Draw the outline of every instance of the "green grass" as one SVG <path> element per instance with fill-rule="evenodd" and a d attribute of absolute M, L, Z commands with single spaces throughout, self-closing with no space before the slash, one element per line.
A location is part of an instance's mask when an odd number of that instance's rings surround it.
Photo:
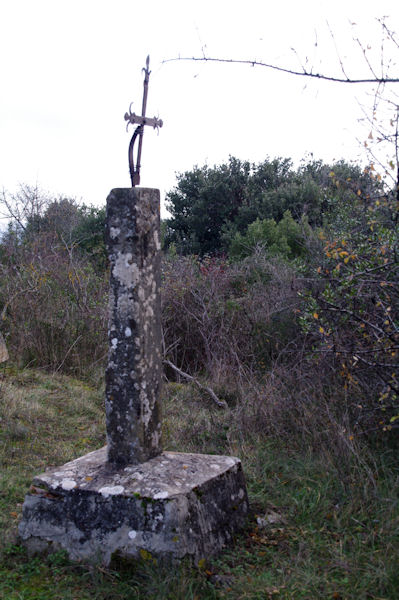
<path fill-rule="evenodd" d="M 70 563 L 62 552 L 46 558 L 29 558 L 16 535 L 23 499 L 34 475 L 51 465 L 61 464 L 104 444 L 103 392 L 65 376 L 50 376 L 37 371 L 8 369 L 0 380 L 0 549 L 0 598 L 6 600 L 118 600 L 143 599 L 166 600 L 299 598 L 304 599 L 399 599 L 399 469 L 397 448 L 387 446 L 373 449 L 358 446 L 340 462 L 325 448 L 311 452 L 293 441 L 289 448 L 280 441 L 247 430 L 238 407 L 225 411 L 216 408 L 194 390 L 183 385 L 171 384 L 164 389 L 164 446 L 170 450 L 233 454 L 241 457 L 245 471 L 253 514 L 246 530 L 236 538 L 235 544 L 216 557 L 196 567 L 187 561 L 173 567 L 148 561 L 114 564 L 108 569 Z"/>

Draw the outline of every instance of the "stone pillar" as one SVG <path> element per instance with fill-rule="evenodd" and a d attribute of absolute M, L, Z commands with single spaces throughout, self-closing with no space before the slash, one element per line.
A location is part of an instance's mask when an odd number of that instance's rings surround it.
<path fill-rule="evenodd" d="M 106 399 L 107 457 L 109 462 L 116 466 L 141 463 L 161 454 L 161 425 L 159 400 L 162 374 L 160 304 L 160 199 L 158 190 L 147 188 L 112 189 L 107 199 L 106 242 L 110 263 L 109 336 L 109 354 L 106 372 Z"/>
<path fill-rule="evenodd" d="M 8 354 L 7 348 L 3 337 L 0 331 L 0 363 L 7 361 L 9 357 Z"/>
<path fill-rule="evenodd" d="M 240 459 L 224 456 L 161 452 L 159 402 L 161 375 L 159 194 L 156 189 L 113 189 L 107 200 L 107 244 L 110 261 L 110 291 L 109 358 L 106 373 L 106 408 L 107 446 L 89 453 L 61 466 L 50 469 L 33 479 L 33 485 L 25 498 L 19 532 L 22 540 L 30 553 L 49 552 L 65 549 L 70 559 L 108 565 L 115 554 L 129 558 L 140 558 L 143 552 L 168 560 L 190 556 L 198 561 L 221 550 L 247 522 L 249 505 Z"/>

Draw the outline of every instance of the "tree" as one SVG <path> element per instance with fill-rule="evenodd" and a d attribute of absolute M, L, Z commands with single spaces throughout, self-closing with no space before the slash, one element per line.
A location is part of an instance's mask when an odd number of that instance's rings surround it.
<path fill-rule="evenodd" d="M 399 43 L 395 33 L 387 23 L 388 16 L 376 19 L 381 29 L 381 37 L 377 53 L 372 54 L 373 48 L 369 41 L 365 44 L 357 36 L 353 38 L 354 46 L 363 55 L 363 62 L 367 75 L 350 73 L 350 65 L 345 64 L 340 54 L 332 31 L 328 30 L 336 49 L 338 73 L 328 73 L 316 71 L 308 60 L 302 60 L 294 48 L 291 49 L 300 63 L 300 68 L 292 68 L 262 60 L 207 56 L 203 47 L 201 56 L 184 57 L 180 56 L 164 60 L 164 63 L 175 61 L 196 61 L 235 65 L 241 64 L 276 71 L 291 76 L 331 83 L 358 86 L 368 85 L 372 91 L 372 107 L 364 111 L 364 120 L 370 127 L 368 138 L 371 142 L 365 141 L 364 144 L 371 159 L 370 163 L 378 165 L 385 176 L 393 181 L 399 202 L 399 154 L 398 149 L 399 99 L 395 88 L 399 82 L 397 74 Z M 387 146 L 395 147 L 394 158 L 388 159 L 385 151 Z M 379 112 L 384 112 L 385 119 L 377 116 Z M 384 119 L 388 125 L 383 124 Z"/>
<path fill-rule="evenodd" d="M 174 244 L 178 252 L 184 254 L 210 254 L 226 252 L 236 235 L 244 235 L 249 225 L 257 220 L 274 219 L 277 224 L 282 220 L 287 210 L 298 223 L 305 214 L 311 226 L 317 226 L 342 203 L 349 201 L 359 189 L 366 194 L 367 190 L 375 190 L 381 184 L 357 166 L 340 161 L 329 166 L 319 161 L 311 161 L 294 170 L 291 159 L 285 158 L 268 159 L 257 165 L 230 157 L 229 162 L 212 168 L 205 166 L 179 175 L 177 187 L 167 195 L 167 206 L 172 216 L 165 224 L 165 245 Z"/>
<path fill-rule="evenodd" d="M 193 171 L 178 175 L 178 182 L 176 188 L 167 194 L 166 205 L 173 218 L 167 220 L 167 226 L 165 244 L 175 243 L 178 251 L 184 254 L 192 253 L 197 254 L 215 253 L 222 249 L 221 233 L 223 225 L 235 219 L 241 206 L 247 201 L 247 188 L 251 170 L 249 162 L 242 162 L 234 157 L 230 157 L 228 163 L 213 167 L 195 167 Z"/>
<path fill-rule="evenodd" d="M 21 185 L 16 194 L 8 194 L 4 189 L 0 202 L 0 212 L 8 221 L 8 228 L 1 238 L 0 258 L 16 261 L 18 254 L 22 252 L 35 254 L 52 252 L 56 254 L 60 248 L 68 252 L 77 251 L 89 258 L 93 265 L 104 271 L 107 261 L 104 240 L 105 208 L 79 206 L 75 200 L 63 197 L 57 198 L 52 198 L 36 186 Z"/>
<path fill-rule="evenodd" d="M 329 179 L 330 184 L 316 182 L 314 198 L 319 194 L 322 202 L 311 203 L 312 218 L 317 220 L 317 208 L 323 207 L 322 212 L 328 211 L 319 232 L 321 252 L 313 258 L 319 261 L 309 279 L 313 282 L 307 292 L 301 318 L 302 325 L 314 344 L 307 358 L 326 375 L 329 366 L 333 377 L 341 378 L 346 412 L 356 432 L 387 431 L 399 428 L 399 227 L 399 98 L 394 88 L 399 82 L 397 74 L 392 75 L 392 69 L 396 67 L 399 44 L 394 33 L 387 25 L 385 20 L 381 19 L 381 53 L 378 61 L 374 62 L 369 53 L 369 47 L 354 39 L 362 53 L 369 76 L 352 76 L 338 54 L 340 75 L 316 72 L 305 64 L 298 70 L 255 60 L 239 60 L 204 56 L 179 59 L 209 61 L 234 64 L 241 63 L 275 70 L 294 76 L 349 85 L 368 85 L 372 92 L 372 106 L 363 110 L 365 123 L 368 129 L 363 143 L 369 163 L 366 169 L 354 178 L 344 164 L 335 167 L 327 174 L 313 165 L 303 170 L 311 176 L 305 183 L 310 189 L 318 176 Z M 271 212 L 277 205 L 276 198 L 292 203 L 288 195 L 294 190 L 290 181 L 290 189 L 283 195 L 281 189 L 263 195 L 263 206 L 266 196 Z M 262 220 L 248 228 L 248 234 L 262 234 Z M 271 222 L 267 220 L 263 235 L 273 237 Z M 302 186 L 298 186 L 293 196 L 300 199 Z M 336 194 L 330 194 L 331 185 L 336 187 Z M 303 201 L 298 203 L 298 208 L 303 207 Z"/>

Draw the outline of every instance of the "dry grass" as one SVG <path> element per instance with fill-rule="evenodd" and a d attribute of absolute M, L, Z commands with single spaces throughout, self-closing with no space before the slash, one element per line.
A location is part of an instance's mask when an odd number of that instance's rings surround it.
<path fill-rule="evenodd" d="M 344 450 L 335 448 L 333 436 L 329 452 L 327 444 L 309 444 L 310 432 L 299 436 L 299 426 L 304 423 L 311 425 L 310 414 L 298 422 L 297 429 L 292 424 L 287 400 L 277 410 L 275 404 L 282 389 L 275 383 L 262 398 L 249 389 L 245 402 L 227 386 L 216 389 L 229 402 L 228 410 L 219 409 L 195 387 L 172 382 L 164 388 L 164 446 L 170 450 L 237 455 L 242 459 L 254 516 L 246 531 L 237 538 L 235 545 L 201 568 L 195 568 L 187 562 L 172 568 L 146 563 L 114 566 L 114 570 L 101 570 L 72 565 L 61 554 L 49 559 L 29 559 L 16 541 L 16 528 L 24 495 L 34 475 L 50 465 L 60 464 L 104 444 L 103 391 L 65 376 L 50 376 L 39 371 L 7 369 L 0 381 L 0 458 L 2 469 L 0 488 L 0 523 L 2 530 L 2 566 L 0 570 L 0 597 L 9 600 L 125 600 L 132 598 L 143 600 L 166 600 L 298 598 L 393 599 L 398 597 L 397 555 L 399 548 L 399 474 L 395 448 L 371 449 L 359 442 L 348 451 L 338 468 L 338 458 Z"/>

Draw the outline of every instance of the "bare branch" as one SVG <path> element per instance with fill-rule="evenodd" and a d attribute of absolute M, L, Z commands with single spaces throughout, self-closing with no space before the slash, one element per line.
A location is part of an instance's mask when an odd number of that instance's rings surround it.
<path fill-rule="evenodd" d="M 355 84 L 389 84 L 399 83 L 399 78 L 393 77 L 381 77 L 377 76 L 369 78 L 361 78 L 339 77 L 331 76 L 320 73 L 314 73 L 305 69 L 299 71 L 256 60 L 250 60 L 230 59 L 204 56 L 200 57 L 177 57 L 163 60 L 161 64 L 178 61 L 195 61 L 234 64 L 241 64 L 262 67 L 280 72 L 293 75 L 338 83 Z"/>
<path fill-rule="evenodd" d="M 385 78 L 379 78 L 369 60 L 367 56 L 366 49 L 358 38 L 354 38 L 356 39 L 354 40 L 359 46 L 361 50 L 366 63 L 369 69 L 373 76 L 373 80 L 372 81 L 380 83 L 386 83 Z"/>
<path fill-rule="evenodd" d="M 335 37 L 328 22 L 327 21 L 327 26 L 329 30 L 335 49 L 336 53 L 341 69 L 342 72 L 345 78 L 348 79 L 348 76 L 345 70 L 345 68 L 336 43 Z"/>
<path fill-rule="evenodd" d="M 163 362 L 170 367 L 177 373 L 181 376 L 189 381 L 192 381 L 198 388 L 207 392 L 212 399 L 219 407 L 224 408 L 228 408 L 227 404 L 224 400 L 220 400 L 215 393 L 210 387 L 202 385 L 197 379 L 190 375 L 186 373 L 180 369 L 170 361 L 164 358 Z"/>
<path fill-rule="evenodd" d="M 388 28 L 383 19 L 378 19 L 378 20 L 382 26 L 383 29 L 386 33 L 389 38 L 394 44 L 399 50 L 399 43 L 396 39 L 393 32 Z"/>

